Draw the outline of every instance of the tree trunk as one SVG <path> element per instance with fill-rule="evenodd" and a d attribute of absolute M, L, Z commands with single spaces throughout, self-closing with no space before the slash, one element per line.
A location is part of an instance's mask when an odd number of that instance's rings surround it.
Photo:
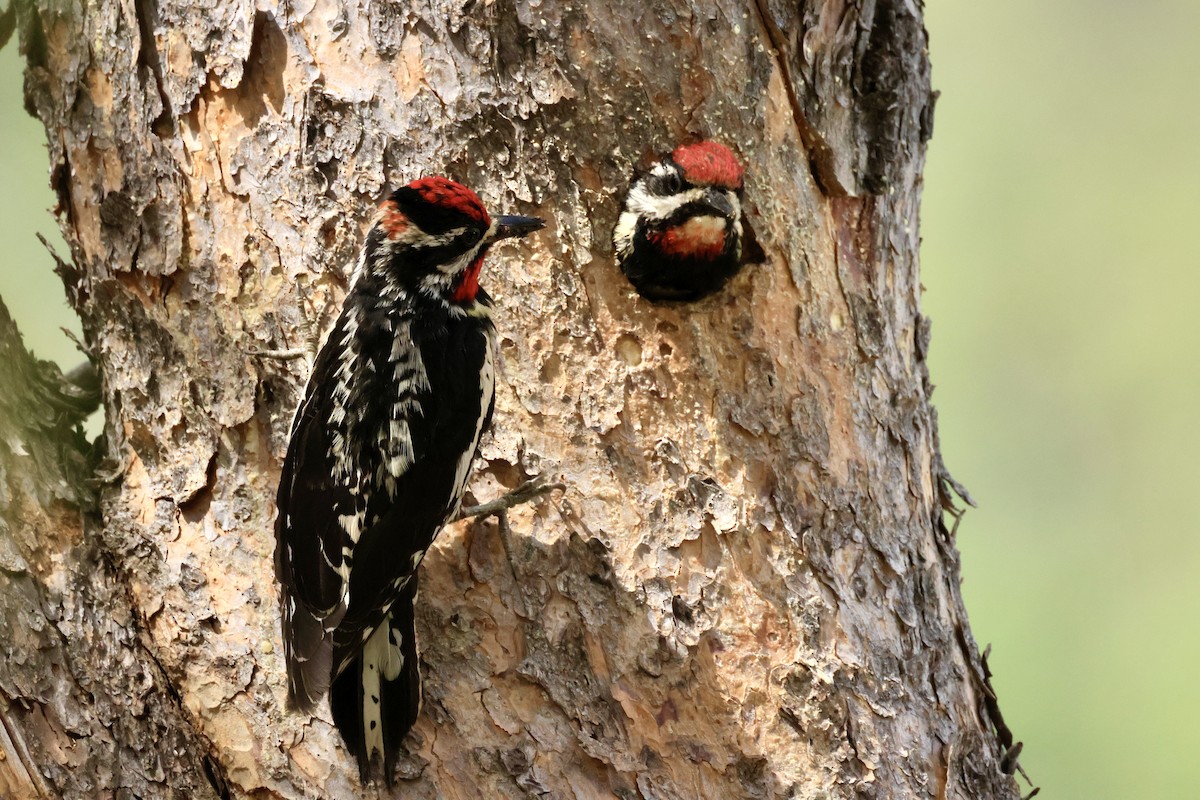
<path fill-rule="evenodd" d="M 50 1 L 18 11 L 30 109 L 45 123 L 62 227 L 73 253 L 63 275 L 100 375 L 106 418 L 95 513 L 65 514 L 66 497 L 21 506 L 60 509 L 51 521 L 17 513 L 0 538 L 19 560 L 0 570 L 10 642 L 0 677 L 0 751 L 0 781 L 43 796 L 350 797 L 359 779 L 327 717 L 287 713 L 272 564 L 275 481 L 308 361 L 263 358 L 261 351 L 303 347 L 335 314 L 365 225 L 384 190 L 425 174 L 446 174 L 475 188 L 491 209 L 545 215 L 549 230 L 490 258 L 483 282 L 496 299 L 503 360 L 495 422 L 472 485 L 476 500 L 490 500 L 534 473 L 561 480 L 566 490 L 510 513 L 507 531 L 494 520 L 448 526 L 424 561 L 418 619 L 426 700 L 396 787 L 380 797 L 1017 797 L 1011 754 L 961 602 L 957 551 L 942 518 L 952 499 L 940 457 L 925 360 L 929 323 L 920 315 L 917 210 L 933 100 L 920 5 L 899 0 L 615 4 L 522 0 L 437 2 L 415 8 L 392 0 L 205 3 L 169 0 Z M 747 163 L 747 202 L 768 262 L 747 269 L 713 300 L 654 307 L 635 295 L 613 263 L 609 239 L 633 162 L 697 134 L 729 144 Z"/>

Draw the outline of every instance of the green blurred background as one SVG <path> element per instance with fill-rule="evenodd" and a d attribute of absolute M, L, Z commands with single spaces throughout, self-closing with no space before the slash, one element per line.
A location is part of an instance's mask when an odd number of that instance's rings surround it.
<path fill-rule="evenodd" d="M 1008 2 L 930 0 L 926 9 L 936 87 L 941 91 L 926 177 L 923 211 L 925 310 L 935 322 L 931 358 L 946 463 L 980 502 L 959 527 L 966 601 L 977 640 L 994 644 L 992 663 L 1003 712 L 1026 749 L 1021 761 L 1046 796 L 1064 798 L 1182 798 L 1196 796 L 1193 759 L 1200 750 L 1200 685 L 1194 676 L 1200 661 L 1197 508 L 1200 325 L 1195 322 L 1200 295 L 1200 89 L 1200 3 L 1195 0 Z M 18 55 L 14 43 L 0 52 L 0 167 L 8 178 L 0 199 L 0 238 L 10 256 L 0 272 L 0 291 L 36 353 L 71 367 L 82 359 L 58 326 L 76 330 L 48 256 L 32 234 L 40 230 L 65 253 L 47 209 L 51 203 L 42 130 L 22 109 Z"/>

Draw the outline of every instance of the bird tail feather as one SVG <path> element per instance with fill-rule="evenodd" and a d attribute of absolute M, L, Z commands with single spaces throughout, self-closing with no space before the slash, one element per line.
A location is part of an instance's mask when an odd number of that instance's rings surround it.
<path fill-rule="evenodd" d="M 359 655 L 334 680 L 329 693 L 333 720 L 348 748 L 358 762 L 363 783 L 369 779 L 376 755 L 382 761 L 385 780 L 390 787 L 403 740 L 415 722 L 420 708 L 420 678 L 415 637 L 414 602 L 418 584 L 414 575 L 392 605 L 388 614 L 366 641 Z"/>

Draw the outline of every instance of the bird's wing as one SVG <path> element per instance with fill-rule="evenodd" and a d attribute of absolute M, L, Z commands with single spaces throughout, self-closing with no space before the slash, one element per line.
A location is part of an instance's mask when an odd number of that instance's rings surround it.
<path fill-rule="evenodd" d="M 343 529 L 337 517 L 352 512 L 354 499 L 347 484 L 332 479 L 334 468 L 331 446 L 335 432 L 328 423 L 333 407 L 331 391 L 336 367 L 335 349 L 327 345 L 319 353 L 302 402 L 293 421 L 288 450 L 284 462 L 277 496 L 276 545 L 276 573 L 281 586 L 282 625 L 288 672 L 290 699 L 303 709 L 310 710 L 329 688 L 331 647 L 330 633 L 345 612 L 346 571 L 342 566 Z"/>
<path fill-rule="evenodd" d="M 478 328 L 440 329 L 420 343 L 424 379 L 406 380 L 393 361 L 361 366 L 348 391 L 341 379 L 343 368 L 336 343 L 344 323 L 341 319 L 319 355 L 295 423 L 278 493 L 277 574 L 283 589 L 283 623 L 291 692 L 298 705 L 310 708 L 328 689 L 329 681 L 350 663 L 412 575 L 447 515 L 457 506 L 476 447 L 493 402 L 492 361 L 489 337 Z M 356 332 L 359 337 L 410 335 L 369 319 L 358 319 Z M 353 469 L 340 471 L 336 452 L 354 451 Z M 364 350 L 386 360 L 392 348 L 366 342 Z M 363 409 L 386 409 L 388 417 L 366 418 Z M 395 394 L 395 403 L 379 403 L 379 392 Z"/>
<path fill-rule="evenodd" d="M 368 524 L 356 546 L 349 584 L 350 603 L 336 636 L 335 672 L 341 668 L 337 662 L 352 655 L 356 637 L 373 630 L 417 567 L 446 518 L 458 507 L 480 439 L 490 420 L 494 399 L 494 360 L 489 336 L 476 327 L 441 332 L 423 344 L 429 389 L 417 396 L 420 413 L 407 421 L 418 453 L 404 471 L 394 478 L 392 493 L 368 515 Z"/>

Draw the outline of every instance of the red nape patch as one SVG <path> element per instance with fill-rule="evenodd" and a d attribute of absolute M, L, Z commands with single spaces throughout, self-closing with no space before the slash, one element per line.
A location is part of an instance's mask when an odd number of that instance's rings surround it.
<path fill-rule="evenodd" d="M 395 240 L 401 237 L 410 224 L 408 218 L 400 211 L 398 206 L 394 201 L 388 200 L 380 205 L 377 216 L 378 224 L 389 239 Z"/>
<path fill-rule="evenodd" d="M 685 179 L 695 185 L 703 185 L 716 186 L 736 191 L 743 187 L 743 170 L 737 159 L 728 147 L 712 141 L 703 141 L 693 144 L 683 145 L 675 149 L 670 158 L 682 168 Z"/>
<path fill-rule="evenodd" d="M 705 260 L 711 260 L 720 256 L 725 249 L 726 224 L 724 220 L 710 216 L 691 218 L 683 223 L 648 235 L 647 239 L 661 254 L 678 258 L 689 258 Z"/>
<path fill-rule="evenodd" d="M 479 290 L 479 277 L 483 262 L 483 254 L 477 257 L 463 273 L 455 287 L 452 298 L 457 303 L 466 303 L 474 301 Z"/>
<path fill-rule="evenodd" d="M 485 227 L 490 226 L 491 220 L 480 199 L 475 192 L 461 184 L 440 176 L 420 178 L 407 186 L 414 190 L 427 202 L 433 205 L 452 210 L 470 216 Z"/>

